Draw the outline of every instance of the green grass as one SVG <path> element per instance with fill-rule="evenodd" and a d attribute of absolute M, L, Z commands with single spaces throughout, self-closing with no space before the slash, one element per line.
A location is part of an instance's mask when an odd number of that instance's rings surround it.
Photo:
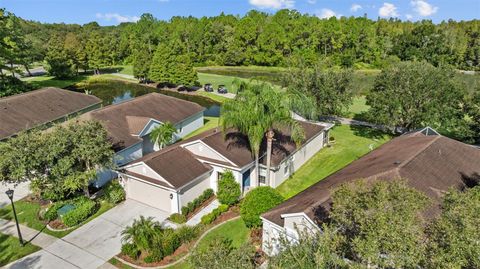
<path fill-rule="evenodd" d="M 366 97 L 362 95 L 360 96 L 356 96 L 353 98 L 353 102 L 351 106 L 344 112 L 343 117 L 359 119 L 360 120 L 364 117 L 364 113 L 368 111 L 370 107 L 366 103 Z"/>
<path fill-rule="evenodd" d="M 118 268 L 123 269 L 134 269 L 134 267 L 132 267 L 126 264 L 124 264 L 116 259 L 114 256 L 113 258 L 111 258 L 108 262 Z"/>
<path fill-rule="evenodd" d="M 22 247 L 19 242 L 18 238 L 0 233 L 0 266 L 3 266 L 9 263 L 19 259 L 27 255 L 37 251 L 41 249 L 40 247 L 33 245 L 29 243 Z"/>
<path fill-rule="evenodd" d="M 335 143 L 330 147 L 326 147 L 316 154 L 293 175 L 278 187 L 277 189 L 285 198 L 289 198 L 297 194 L 312 185 L 344 167 L 353 161 L 368 153 L 370 145 L 375 148 L 390 140 L 390 136 L 366 127 L 359 127 L 347 125 L 333 127 L 330 136 L 335 138 Z"/>
<path fill-rule="evenodd" d="M 230 99 L 210 92 L 201 91 L 198 91 L 195 93 L 201 96 L 207 97 L 217 102 L 222 104 L 223 103 Z"/>
<path fill-rule="evenodd" d="M 202 249 L 206 249 L 213 240 L 220 237 L 225 238 L 232 240 L 232 246 L 236 248 L 240 247 L 240 246 L 248 241 L 249 235 L 249 229 L 245 225 L 242 219 L 238 219 L 236 220 L 230 221 L 218 227 L 211 231 L 198 243 L 197 248 Z"/>
<path fill-rule="evenodd" d="M 185 136 L 183 139 L 187 139 L 194 136 L 204 132 L 211 129 L 216 128 L 219 124 L 219 118 L 217 117 L 209 117 L 205 116 L 204 119 L 204 125 L 200 128 Z"/>
<path fill-rule="evenodd" d="M 64 88 L 77 83 L 83 81 L 87 79 L 87 76 L 85 76 L 81 75 L 71 79 L 60 80 L 52 76 L 42 76 L 23 78 L 22 80 L 33 86 L 36 89 L 46 87 L 51 87 Z"/>
<path fill-rule="evenodd" d="M 235 79 L 239 79 L 239 80 L 247 82 L 249 81 L 248 79 L 244 79 L 231 76 L 218 75 L 216 74 L 198 73 L 198 75 L 199 81 L 202 86 L 207 83 L 211 83 L 214 88 L 214 90 L 217 90 L 219 85 L 225 85 L 228 91 L 232 93 L 236 93 L 236 89 L 235 88 L 232 84 Z"/>
<path fill-rule="evenodd" d="M 40 209 L 40 204 L 23 200 L 15 202 L 15 208 L 17 213 L 18 219 L 20 223 L 34 229 L 56 237 L 61 238 L 65 236 L 73 231 L 82 225 L 90 221 L 113 207 L 113 205 L 107 202 L 101 202 L 100 207 L 97 212 L 86 220 L 81 224 L 72 229 L 65 231 L 52 231 L 46 228 L 45 223 L 38 218 L 38 214 Z M 0 218 L 10 220 L 14 220 L 13 212 L 10 206 L 0 209 Z"/>

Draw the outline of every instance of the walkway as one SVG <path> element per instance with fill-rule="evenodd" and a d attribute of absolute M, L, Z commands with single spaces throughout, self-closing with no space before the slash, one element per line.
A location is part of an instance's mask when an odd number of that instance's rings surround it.
<path fill-rule="evenodd" d="M 60 239 L 44 234 L 24 226 L 21 227 L 22 233 L 25 233 L 24 237 L 28 239 L 39 233 L 32 243 L 43 248 L 42 250 L 31 254 L 6 266 L 6 268 L 46 268 L 50 269 L 91 268 L 109 268 L 107 261 L 115 255 L 119 253 L 121 249 L 121 231 L 141 215 L 148 217 L 151 216 L 162 223 L 168 216 L 168 213 L 146 205 L 133 200 L 126 200 L 126 201 L 108 211 L 74 231 L 68 235 Z M 16 236 L 15 223 L 3 221 L 5 223 L 0 228 L 0 232 Z"/>
<path fill-rule="evenodd" d="M 216 199 L 211 202 L 211 203 L 201 210 L 196 214 L 189 220 L 185 223 L 187 224 L 185 225 L 194 226 L 200 223 L 203 216 L 211 212 L 215 209 L 220 205 L 220 202 Z"/>
<path fill-rule="evenodd" d="M 25 182 L 21 182 L 23 183 L 19 183 L 16 187 L 13 183 L 8 183 L 6 184 L 0 183 L 0 208 L 10 205 L 11 202 L 5 193 L 8 189 L 14 189 L 14 199 L 12 200 L 16 201 L 21 199 L 25 197 L 30 193 L 29 188 L 29 183 Z"/>

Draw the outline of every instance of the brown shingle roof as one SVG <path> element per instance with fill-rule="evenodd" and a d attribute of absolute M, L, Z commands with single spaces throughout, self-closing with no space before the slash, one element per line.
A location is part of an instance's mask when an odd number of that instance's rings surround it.
<path fill-rule="evenodd" d="M 132 136 L 132 132 L 141 131 L 145 125 L 140 125 L 148 123 L 149 119 L 154 119 L 163 122 L 171 122 L 174 124 L 178 123 L 194 115 L 203 111 L 203 107 L 195 103 L 157 93 L 151 93 L 122 103 L 108 106 L 104 108 L 88 113 L 82 118 L 96 119 L 103 123 L 113 141 L 115 150 L 120 150 L 128 147 L 142 140 L 136 136 Z"/>
<path fill-rule="evenodd" d="M 315 212 L 329 211 L 331 204 L 331 191 L 342 184 L 359 179 L 374 180 L 391 180 L 399 178 L 406 179 L 410 186 L 426 194 L 433 202 L 433 206 L 425 212 L 427 218 L 436 215 L 439 210 L 442 194 L 452 187 L 457 188 L 463 188 L 465 178 L 480 174 L 480 150 L 466 144 L 441 136 L 426 136 L 414 133 L 407 135 L 401 136 L 394 139 L 352 163 L 343 169 L 322 180 L 264 214 L 263 217 L 279 225 L 283 226 L 282 214 L 303 212 L 316 221 L 322 220 Z"/>
<path fill-rule="evenodd" d="M 37 90 L 0 99 L 0 140 L 13 135 L 23 130 L 27 130 L 35 127 L 40 126 L 59 119 L 63 117 L 90 107 L 101 104 L 101 100 L 95 96 L 83 94 L 82 93 L 50 87 Z"/>
<path fill-rule="evenodd" d="M 172 148 L 168 148 L 161 151 L 150 154 L 138 160 L 138 162 L 143 162 L 176 188 L 179 188 L 202 175 L 212 170 L 211 167 L 195 159 L 189 151 L 180 147 L 174 147 Z"/>

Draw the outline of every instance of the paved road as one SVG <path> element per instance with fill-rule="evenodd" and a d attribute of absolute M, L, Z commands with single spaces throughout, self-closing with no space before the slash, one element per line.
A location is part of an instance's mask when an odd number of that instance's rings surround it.
<path fill-rule="evenodd" d="M 31 243 L 40 245 L 43 249 L 29 255 L 6 266 L 7 269 L 24 268 L 62 269 L 79 268 L 107 268 L 110 266 L 106 262 L 115 255 L 119 253 L 121 249 L 121 231 L 141 215 L 154 217 L 158 221 L 162 222 L 168 217 L 168 213 L 132 200 L 126 200 L 126 201 L 103 214 L 69 234 L 61 239 L 52 238 L 47 235 L 42 236 L 41 242 L 37 242 L 35 238 Z M 10 222 L 2 229 L 0 225 L 0 232 L 10 234 L 15 236 L 14 224 Z M 27 227 L 22 227 L 24 229 L 27 231 Z"/>

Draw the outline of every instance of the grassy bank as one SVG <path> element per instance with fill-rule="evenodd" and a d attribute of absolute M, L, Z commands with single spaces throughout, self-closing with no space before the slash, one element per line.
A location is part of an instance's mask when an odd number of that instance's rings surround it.
<path fill-rule="evenodd" d="M 0 266 L 3 266 L 41 249 L 41 248 L 33 245 L 29 243 L 22 247 L 19 242 L 18 238 L 0 233 Z"/>

